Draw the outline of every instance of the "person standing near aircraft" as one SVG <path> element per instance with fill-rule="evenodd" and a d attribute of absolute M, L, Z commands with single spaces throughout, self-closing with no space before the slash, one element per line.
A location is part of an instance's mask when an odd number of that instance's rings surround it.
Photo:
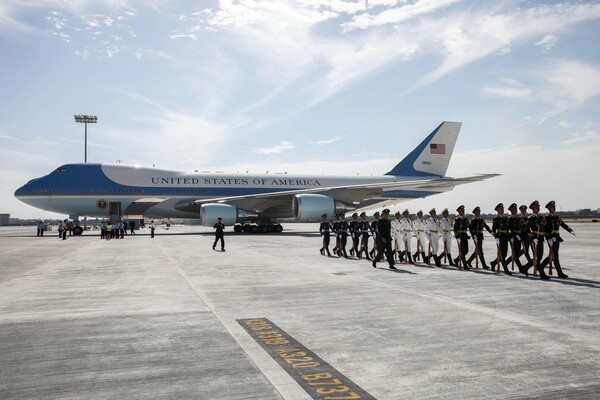
<path fill-rule="evenodd" d="M 381 243 L 381 247 L 379 247 L 377 255 L 372 264 L 373 267 L 376 268 L 376 263 L 382 260 L 384 251 L 389 265 L 389 269 L 395 270 L 392 248 L 391 223 L 388 218 L 390 210 L 385 208 L 382 212 L 381 218 L 378 222 L 378 230 Z"/>
<path fill-rule="evenodd" d="M 419 210 L 416 215 L 417 217 L 412 223 L 413 228 L 417 242 L 417 249 L 415 254 L 413 254 L 413 258 L 415 261 L 421 256 L 423 262 L 428 262 L 425 255 L 425 250 L 428 244 L 427 241 L 427 237 L 425 233 L 425 224 L 422 218 L 423 214 L 422 210 Z"/>
<path fill-rule="evenodd" d="M 470 265 L 472 265 L 472 261 L 477 257 L 481 260 L 483 269 L 489 269 L 489 266 L 486 264 L 483 251 L 484 229 L 486 229 L 491 235 L 492 233 L 490 228 L 484 220 L 480 216 L 481 212 L 479 206 L 474 208 L 473 213 L 475 216 L 470 222 L 469 226 L 469 230 L 475 244 L 475 251 L 470 257 L 467 262 Z"/>
<path fill-rule="evenodd" d="M 221 251 L 225 252 L 224 236 L 224 232 L 225 226 L 222 222 L 222 218 L 218 216 L 217 221 L 218 219 L 217 223 L 214 224 L 213 229 L 216 229 L 215 234 L 215 240 L 213 244 L 212 248 L 214 251 L 216 246 L 219 239 L 221 242 Z"/>
<path fill-rule="evenodd" d="M 394 250 L 398 253 L 399 262 L 402 263 L 404 258 L 404 254 L 401 250 L 402 246 L 401 243 L 403 239 L 401 219 L 401 215 L 398 210 L 395 214 L 395 219 L 391 221 L 391 230 L 394 243 Z"/>
<path fill-rule="evenodd" d="M 509 211 L 511 214 L 508 218 L 508 227 L 510 236 L 511 252 L 511 259 L 517 266 L 520 272 L 523 273 L 523 266 L 520 260 L 520 256 L 522 252 L 523 240 L 522 232 L 523 230 L 521 217 L 517 213 L 517 203 L 512 203 L 509 207 Z"/>
<path fill-rule="evenodd" d="M 155 224 L 154 220 L 152 220 L 150 225 L 151 237 L 152 238 L 154 238 L 155 234 Z"/>
<path fill-rule="evenodd" d="M 366 260 L 370 260 L 369 252 L 368 247 L 369 231 L 369 227 L 370 227 L 369 223 L 366 219 L 366 212 L 362 211 L 360 215 L 361 219 L 358 223 L 358 228 L 361 235 L 361 240 L 360 249 L 358 253 L 359 260 L 363 251 L 364 251 Z"/>
<path fill-rule="evenodd" d="M 106 224 L 106 231 L 105 236 L 106 240 L 111 240 L 112 238 L 113 225 L 112 224 L 110 220 L 108 220 Z"/>
<path fill-rule="evenodd" d="M 130 235 L 134 235 L 136 234 L 134 230 L 135 228 L 135 223 L 132 219 L 130 222 L 129 220 L 130 231 Z"/>
<path fill-rule="evenodd" d="M 39 237 L 43 236 L 44 229 L 44 225 L 42 220 L 39 220 L 37 227 L 37 236 Z"/>
<path fill-rule="evenodd" d="M 428 239 L 429 244 L 428 249 L 428 254 L 426 263 L 429 264 L 430 260 L 430 257 L 433 257 L 436 266 L 441 267 L 440 259 L 437 254 L 439 247 L 439 235 L 440 229 L 439 224 L 435 217 L 436 217 L 436 211 L 433 207 L 429 212 L 430 216 L 427 220 L 425 225 L 425 229 L 426 235 Z"/>
<path fill-rule="evenodd" d="M 543 246 L 546 235 L 546 221 L 544 216 L 539 214 L 540 207 L 539 202 L 536 200 L 530 204 L 530 208 L 533 214 L 529 217 L 527 226 L 533 249 L 533 263 L 540 275 L 540 280 L 548 280 L 551 278 L 545 273 L 544 269 L 545 265 L 541 261 L 543 257 Z M 524 269 L 525 275 L 528 276 L 528 268 Z"/>
<path fill-rule="evenodd" d="M 106 221 L 104 220 L 102 220 L 100 224 L 100 239 L 105 239 L 106 231 Z"/>
<path fill-rule="evenodd" d="M 441 257 L 446 257 L 450 266 L 455 266 L 451 255 L 452 235 L 452 224 L 449 218 L 449 212 L 446 207 L 442 212 L 442 217 L 439 222 L 440 226 L 441 233 L 443 246 L 443 253 L 439 257 L 441 261 Z"/>
<path fill-rule="evenodd" d="M 402 245 L 403 252 L 407 262 L 411 264 L 414 264 L 412 257 L 411 250 L 411 241 L 413 234 L 413 228 L 412 223 L 409 217 L 409 210 L 405 209 L 402 214 L 403 217 L 401 221 L 402 241 L 401 245 Z"/>
<path fill-rule="evenodd" d="M 325 212 L 322 216 L 322 220 L 320 224 L 319 231 L 323 237 L 322 244 L 322 248 L 319 250 L 322 256 L 326 250 L 327 256 L 331 256 L 329 249 L 330 239 L 330 233 L 333 228 L 327 217 Z"/>
<path fill-rule="evenodd" d="M 458 244 L 458 249 L 459 253 L 458 257 L 453 261 L 457 267 L 462 263 L 462 267 L 466 270 L 468 270 L 471 268 L 466 260 L 466 256 L 469 250 L 468 245 L 469 237 L 468 235 L 469 221 L 467 217 L 465 217 L 465 205 L 460 205 L 457 209 L 459 216 L 455 219 L 453 228 L 454 234 Z"/>
<path fill-rule="evenodd" d="M 549 255 L 542 262 L 542 268 L 546 266 L 551 260 L 556 268 L 558 277 L 565 279 L 569 277 L 562 270 L 559 258 L 559 245 L 563 240 L 560 235 L 560 228 L 563 228 L 573 235 L 575 235 L 574 231 L 555 213 L 556 211 L 555 201 L 551 201 L 544 206 L 548 209 L 549 213 L 545 218 L 546 223 L 545 227 L 546 233 L 546 237 L 549 248 Z"/>
<path fill-rule="evenodd" d="M 506 260 L 507 256 L 509 239 L 509 220 L 504 214 L 504 208 L 503 203 L 496 204 L 495 210 L 498 214 L 493 218 L 492 229 L 492 235 L 494 236 L 497 248 L 497 258 L 491 262 L 492 270 L 495 270 L 496 266 L 499 270 L 501 264 L 506 275 L 513 275 L 508 269 Z"/>

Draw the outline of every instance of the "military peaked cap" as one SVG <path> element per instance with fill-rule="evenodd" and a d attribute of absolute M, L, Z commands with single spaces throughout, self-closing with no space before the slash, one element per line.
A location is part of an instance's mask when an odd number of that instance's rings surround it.
<path fill-rule="evenodd" d="M 527 206 L 525 205 L 521 205 L 519 208 L 519 210 L 523 210 L 523 209 L 527 210 Z"/>
<path fill-rule="evenodd" d="M 517 205 L 516 203 L 512 203 L 509 207 L 508 209 L 510 210 L 514 208 L 515 209 L 517 209 Z"/>
<path fill-rule="evenodd" d="M 480 207 L 478 206 L 474 208 L 472 212 L 475 213 L 476 211 L 480 211 Z"/>
<path fill-rule="evenodd" d="M 503 203 L 499 203 L 499 205 L 498 203 L 494 209 L 497 210 L 499 209 L 497 208 L 504 208 L 504 207 Z"/>
<path fill-rule="evenodd" d="M 447 212 L 449 212 L 447 208 L 444 208 L 442 211 L 442 213 Z"/>
<path fill-rule="evenodd" d="M 323 213 L 325 214 L 322 214 L 322 218 L 327 216 L 327 213 Z"/>
<path fill-rule="evenodd" d="M 417 214 L 423 214 L 423 211 L 422 210 L 418 210 Z"/>
<path fill-rule="evenodd" d="M 405 213 L 409 213 L 409 211 L 410 210 L 407 209 L 403 210 L 402 214 L 403 213 L 404 214 Z"/>
<path fill-rule="evenodd" d="M 554 207 L 555 207 L 555 201 L 551 201 L 547 203 L 545 207 L 545 208 Z"/>
<path fill-rule="evenodd" d="M 358 212 L 357 214 L 356 212 L 352 214 L 352 217 L 357 216 L 358 216 Z"/>
<path fill-rule="evenodd" d="M 378 212 L 376 212 L 373 214 L 374 216 L 379 215 L 381 214 L 377 211 Z"/>
<path fill-rule="evenodd" d="M 462 209 L 464 212 L 465 206 L 464 205 L 460 205 L 457 209 L 456 211 L 458 211 Z"/>
<path fill-rule="evenodd" d="M 366 212 L 364 211 L 362 212 L 361 212 L 360 216 L 361 216 L 365 215 L 366 217 Z"/>
<path fill-rule="evenodd" d="M 387 209 L 385 209 L 381 212 L 388 213 L 390 212 L 390 210 L 386 208 Z"/>
<path fill-rule="evenodd" d="M 429 213 L 436 212 L 436 210 L 437 209 L 433 208 L 429 211 Z"/>
<path fill-rule="evenodd" d="M 539 201 L 536 200 L 531 203 L 529 208 L 532 208 L 536 206 L 539 207 L 540 203 L 539 205 Z"/>

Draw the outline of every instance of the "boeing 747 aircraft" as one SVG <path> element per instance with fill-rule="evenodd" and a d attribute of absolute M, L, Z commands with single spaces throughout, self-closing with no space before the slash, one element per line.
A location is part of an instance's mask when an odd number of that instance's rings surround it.
<path fill-rule="evenodd" d="M 94 164 L 68 164 L 61 166 L 44 177 L 33 179 L 16 191 L 15 196 L 22 201 L 40 209 L 69 215 L 75 219 L 80 216 L 119 218 L 123 215 L 142 215 L 149 218 L 199 218 L 202 225 L 212 226 L 220 216 L 226 225 L 233 225 L 237 222 L 252 221 L 250 231 L 282 231 L 281 225 L 275 223 L 277 218 L 295 217 L 299 221 L 319 219 L 322 214 L 373 208 L 424 197 L 452 190 L 457 185 L 488 179 L 498 175 L 486 174 L 454 179 L 445 176 L 462 123 L 458 122 L 443 122 L 410 153 L 386 174 L 379 176 L 347 176 L 267 174 L 262 175 L 184 172 L 120 165 Z M 238 224 L 235 230 L 242 230 Z"/>

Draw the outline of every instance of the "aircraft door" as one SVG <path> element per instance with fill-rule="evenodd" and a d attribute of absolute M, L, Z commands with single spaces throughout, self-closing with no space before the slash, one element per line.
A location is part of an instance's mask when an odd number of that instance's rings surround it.
<path fill-rule="evenodd" d="M 110 220 L 112 224 L 116 223 L 117 222 L 122 218 L 121 211 L 121 202 L 110 202 L 109 204 Z"/>

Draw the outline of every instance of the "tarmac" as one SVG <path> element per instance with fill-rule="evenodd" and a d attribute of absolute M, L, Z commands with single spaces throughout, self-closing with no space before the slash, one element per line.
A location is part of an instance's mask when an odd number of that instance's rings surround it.
<path fill-rule="evenodd" d="M 0 227 L 0 399 L 330 399 L 600 399 L 600 247 L 600 223 L 572 223 L 576 237 L 565 232 L 561 250 L 562 269 L 571 277 L 546 281 L 517 274 L 508 276 L 481 269 L 468 271 L 422 265 L 399 265 L 397 271 L 388 270 L 384 261 L 375 269 L 365 260 L 321 256 L 318 224 L 284 224 L 283 234 L 236 234 L 226 231 L 226 252 L 212 251 L 213 230 L 197 226 L 159 228 L 153 240 L 146 229 L 120 240 L 101 241 L 97 232 L 85 232 L 83 236 L 59 240 L 55 230 L 38 239 L 34 227 Z M 495 258 L 495 242 L 488 236 L 484 248 L 488 262 Z"/>

